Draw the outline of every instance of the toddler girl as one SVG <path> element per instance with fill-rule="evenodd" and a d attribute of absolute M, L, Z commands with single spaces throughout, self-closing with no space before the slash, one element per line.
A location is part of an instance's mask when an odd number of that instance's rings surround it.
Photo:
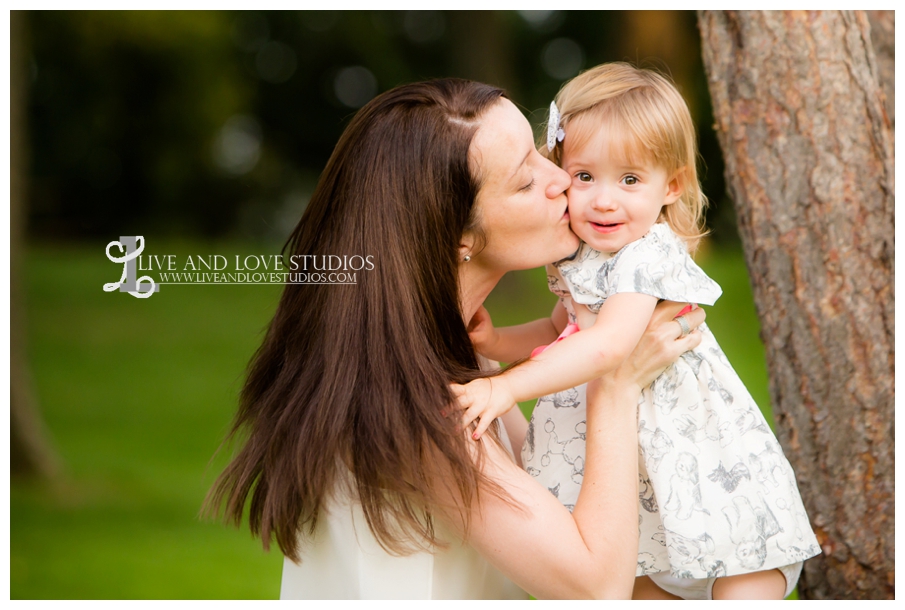
<path fill-rule="evenodd" d="M 564 86 L 551 108 L 547 142 L 548 155 L 573 177 L 568 196 L 571 228 L 583 241 L 575 255 L 549 267 L 549 286 L 561 299 L 549 320 L 495 330 L 485 309 L 472 321 L 470 331 L 477 350 L 490 359 L 511 362 L 526 357 L 524 345 L 554 344 L 534 351 L 530 360 L 496 377 L 480 379 L 458 388 L 466 424 L 480 417 L 474 438 L 517 402 L 543 395 L 535 407 L 522 455 L 524 466 L 571 510 L 582 482 L 584 445 L 584 383 L 615 369 L 636 346 L 659 299 L 713 305 L 722 289 L 695 264 L 688 254 L 701 236 L 705 200 L 697 180 L 695 134 L 688 109 L 676 89 L 661 75 L 618 63 L 599 66 L 580 75 Z M 638 413 L 640 455 L 638 576 L 649 576 L 660 588 L 684 598 L 786 597 L 796 584 L 803 560 L 821 552 L 798 493 L 793 471 L 764 418 L 707 327 L 702 324 L 703 341 L 644 390 Z M 685 335 L 689 327 L 681 316 L 676 320 Z"/>

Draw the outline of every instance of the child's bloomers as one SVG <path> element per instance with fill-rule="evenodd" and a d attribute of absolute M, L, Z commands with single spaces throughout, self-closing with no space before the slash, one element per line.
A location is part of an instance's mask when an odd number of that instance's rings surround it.
<path fill-rule="evenodd" d="M 820 552 L 799 495 L 793 471 L 756 404 L 708 329 L 702 324 L 703 341 L 697 349 L 687 353 L 643 392 L 638 415 L 640 448 L 639 517 L 640 536 L 637 576 L 666 572 L 684 578 L 712 578 L 769 569 L 799 562 Z M 573 303 L 580 303 L 597 312 L 607 297 L 623 292 L 637 292 L 668 300 L 712 305 L 722 291 L 691 259 L 682 243 L 663 222 L 655 224 L 645 237 L 609 256 L 583 244 L 575 256 L 548 268 L 550 289 L 559 296 L 574 320 Z M 584 442 L 583 386 L 541 398 L 535 407 L 522 457 L 526 469 L 568 506 L 574 505 L 582 481 Z"/>

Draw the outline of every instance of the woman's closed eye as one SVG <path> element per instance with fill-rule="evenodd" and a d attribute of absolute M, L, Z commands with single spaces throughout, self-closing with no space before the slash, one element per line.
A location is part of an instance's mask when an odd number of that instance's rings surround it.
<path fill-rule="evenodd" d="M 521 192 L 527 192 L 531 190 L 535 185 L 536 183 L 536 179 L 532 178 L 530 182 L 524 186 L 523 186 L 518 190 Z"/>

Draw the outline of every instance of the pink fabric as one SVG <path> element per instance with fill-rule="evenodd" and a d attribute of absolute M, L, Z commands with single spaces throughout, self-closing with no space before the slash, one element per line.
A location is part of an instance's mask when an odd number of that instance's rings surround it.
<path fill-rule="evenodd" d="M 573 323 L 569 323 L 555 341 L 548 345 L 540 346 L 534 349 L 531 353 L 531 358 L 535 357 L 553 345 L 567 337 L 574 334 L 580 330 L 577 324 Z"/>
<path fill-rule="evenodd" d="M 679 313 L 676 317 L 679 317 L 690 312 L 698 306 L 691 304 L 685 306 Z"/>

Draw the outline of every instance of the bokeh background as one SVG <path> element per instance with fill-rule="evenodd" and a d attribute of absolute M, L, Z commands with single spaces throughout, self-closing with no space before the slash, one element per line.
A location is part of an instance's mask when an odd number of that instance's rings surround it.
<path fill-rule="evenodd" d="M 28 12 L 13 44 L 12 62 L 23 69 L 12 93 L 24 95 L 23 155 L 13 156 L 13 166 L 22 168 L 25 229 L 22 307 L 11 321 L 22 333 L 35 404 L 58 469 L 48 480 L 13 476 L 10 487 L 10 585 L 12 598 L 276 598 L 282 559 L 277 549 L 267 554 L 249 534 L 197 516 L 206 492 L 231 450 L 219 446 L 229 427 L 247 362 L 260 342 L 280 294 L 280 286 L 168 286 L 148 300 L 102 291 L 102 284 L 118 280 L 122 267 L 108 262 L 103 248 L 121 235 L 144 235 L 147 254 L 277 254 L 305 207 L 322 167 L 349 118 L 374 95 L 403 83 L 446 75 L 473 78 L 504 86 L 536 126 L 561 84 L 581 70 L 606 61 L 627 61 L 671 75 L 688 102 L 698 128 L 704 189 L 711 201 L 707 223 L 713 231 L 696 258 L 725 290 L 707 319 L 736 368 L 770 418 L 763 348 L 715 136 L 694 13 L 686 12 L 250 11 L 246 12 Z M 548 313 L 555 299 L 547 291 L 542 269 L 506 276 L 486 303 L 498 324 L 520 323 Z"/>

